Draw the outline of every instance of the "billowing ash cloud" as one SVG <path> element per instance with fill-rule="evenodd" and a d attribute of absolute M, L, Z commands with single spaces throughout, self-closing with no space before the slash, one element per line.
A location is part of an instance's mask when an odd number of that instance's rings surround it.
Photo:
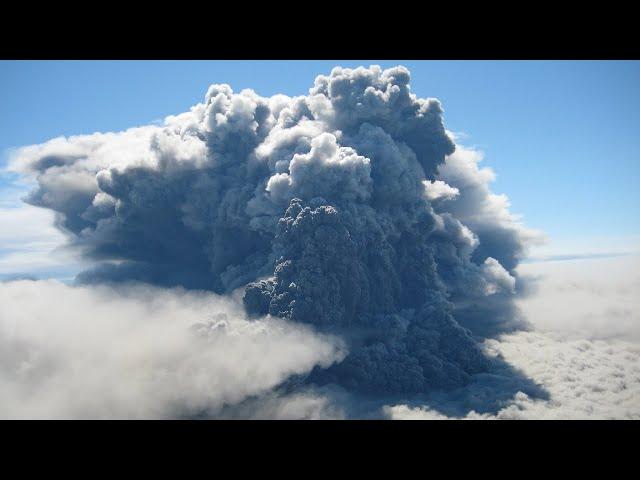
<path fill-rule="evenodd" d="M 269 315 L 342 335 L 351 351 L 343 361 L 328 368 L 316 368 L 305 381 L 318 386 L 336 384 L 356 393 L 421 393 L 435 388 L 455 388 L 467 383 L 471 375 L 487 371 L 491 365 L 471 333 L 487 335 L 514 327 L 513 293 L 517 288 L 515 269 L 531 236 L 509 212 L 506 197 L 491 194 L 488 186 L 493 178 L 491 170 L 478 168 L 479 154 L 456 146 L 443 124 L 443 109 L 437 100 L 419 98 L 409 91 L 410 72 L 401 66 L 385 70 L 376 67 L 352 69 L 334 68 L 330 74 L 317 77 L 307 96 L 262 98 L 249 89 L 235 94 L 229 85 L 211 85 L 203 101 L 188 112 L 167 118 L 163 126 L 148 126 L 115 133 L 62 138 L 20 150 L 12 167 L 36 176 L 38 185 L 26 201 L 57 212 L 57 225 L 69 234 L 71 244 L 96 265 L 78 276 L 79 283 L 139 281 L 169 287 L 209 290 L 223 295 L 245 285 L 244 306 L 251 316 Z"/>

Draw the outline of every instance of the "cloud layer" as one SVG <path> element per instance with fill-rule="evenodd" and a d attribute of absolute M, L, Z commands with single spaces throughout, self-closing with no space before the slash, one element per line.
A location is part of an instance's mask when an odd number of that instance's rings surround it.
<path fill-rule="evenodd" d="M 40 281 L 24 281 L 0 282 L 0 418 L 162 418 L 214 416 L 226 406 L 237 404 L 247 398 L 268 392 L 291 376 L 309 372 L 315 365 L 326 366 L 344 357 L 344 344 L 337 338 L 319 335 L 306 327 L 273 318 L 247 321 L 239 305 L 232 300 L 211 293 L 161 289 L 141 285 L 124 289 L 105 287 L 70 287 L 54 280 Z"/>

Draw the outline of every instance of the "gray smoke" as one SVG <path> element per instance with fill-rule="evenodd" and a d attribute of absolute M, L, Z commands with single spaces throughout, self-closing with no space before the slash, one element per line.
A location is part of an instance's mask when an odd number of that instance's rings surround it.
<path fill-rule="evenodd" d="M 378 394 L 413 393 L 464 386 L 471 376 L 493 368 L 475 338 L 519 327 L 512 294 L 520 288 L 515 269 L 531 236 L 509 212 L 507 198 L 490 192 L 491 171 L 478 168 L 478 153 L 458 147 L 443 125 L 443 109 L 437 99 L 421 99 L 410 92 L 410 72 L 402 66 L 384 70 L 374 67 L 352 69 L 334 68 L 329 76 L 319 75 L 307 96 L 262 98 L 249 89 L 235 94 L 229 85 L 211 85 L 203 101 L 184 114 L 167 118 L 162 126 L 147 126 L 114 133 L 62 138 L 20 150 L 11 165 L 36 177 L 38 185 L 26 202 L 56 211 L 58 227 L 68 234 L 70 244 L 95 266 L 77 276 L 78 283 L 144 282 L 162 286 L 209 290 L 222 295 L 244 286 L 244 305 L 249 315 L 269 315 L 314 326 L 319 331 L 340 334 L 348 343 L 350 354 L 341 362 L 328 368 L 317 367 L 303 382 L 318 385 L 336 384 L 353 392 Z"/>

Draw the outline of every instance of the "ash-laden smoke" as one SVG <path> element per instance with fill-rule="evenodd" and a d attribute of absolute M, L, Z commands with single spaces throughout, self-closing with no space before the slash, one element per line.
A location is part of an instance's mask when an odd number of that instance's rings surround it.
<path fill-rule="evenodd" d="M 77 276 L 80 283 L 137 281 L 227 293 L 244 286 L 244 305 L 249 315 L 268 314 L 342 335 L 349 343 L 350 355 L 329 369 L 315 369 L 306 381 L 318 384 L 336 383 L 352 391 L 366 393 L 411 393 L 463 385 L 472 374 L 487 370 L 489 364 L 468 328 L 480 335 L 513 325 L 512 295 L 516 288 L 515 270 L 529 235 L 509 212 L 507 199 L 490 193 L 491 171 L 478 168 L 479 154 L 455 146 L 453 136 L 445 130 L 439 100 L 418 98 L 409 90 L 410 74 L 404 66 L 384 70 L 376 66 L 353 69 L 334 68 L 329 76 L 319 75 L 307 96 L 262 98 L 249 89 L 235 94 L 228 85 L 211 85 L 203 102 L 180 115 L 167 118 L 164 125 L 135 128 L 124 132 L 55 139 L 42 145 L 21 149 L 13 167 L 36 174 L 38 185 L 26 201 L 57 211 L 57 225 L 69 235 L 71 244 L 97 265 Z"/>

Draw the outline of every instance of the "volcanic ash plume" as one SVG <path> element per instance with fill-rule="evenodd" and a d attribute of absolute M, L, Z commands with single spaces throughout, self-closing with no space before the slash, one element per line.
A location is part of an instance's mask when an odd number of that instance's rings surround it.
<path fill-rule="evenodd" d="M 248 316 L 269 315 L 314 326 L 319 331 L 338 334 L 346 341 L 350 352 L 344 360 L 327 368 L 316 367 L 304 381 L 319 385 L 335 383 L 355 393 L 411 393 L 463 385 L 472 374 L 487 370 L 487 361 L 470 330 L 483 334 L 510 322 L 511 297 L 517 286 L 514 270 L 523 254 L 529 234 L 509 212 L 507 198 L 490 193 L 491 170 L 478 168 L 479 154 L 455 146 L 453 136 L 445 130 L 439 100 L 419 98 L 409 90 L 410 74 L 404 66 L 384 70 L 374 67 L 352 69 L 334 68 L 328 76 L 318 76 L 307 96 L 265 98 L 248 89 L 235 94 L 229 85 L 211 85 L 203 101 L 182 114 L 166 118 L 164 125 L 135 128 L 122 132 L 62 138 L 19 150 L 12 167 L 33 174 L 39 184 L 26 201 L 56 211 L 58 227 L 68 234 L 72 245 L 95 265 L 78 276 L 79 283 L 145 282 L 162 286 L 203 289 L 226 295 L 241 287 Z"/>

